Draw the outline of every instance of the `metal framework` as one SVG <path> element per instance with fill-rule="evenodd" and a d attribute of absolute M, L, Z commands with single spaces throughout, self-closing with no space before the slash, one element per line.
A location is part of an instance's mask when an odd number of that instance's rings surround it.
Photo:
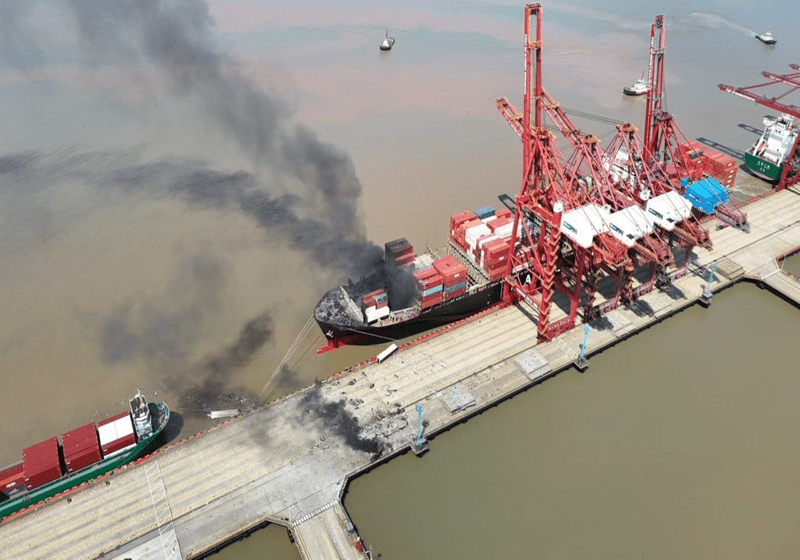
<path fill-rule="evenodd" d="M 679 274 L 667 271 L 675 266 L 674 248 L 684 251 L 681 267 L 685 273 L 690 251 L 698 245 L 710 248 L 709 235 L 691 215 L 668 229 L 648 226 L 623 243 L 610 233 L 614 224 L 603 223 L 605 232 L 592 231 L 591 243 L 562 234 L 562 214 L 569 211 L 579 214 L 590 224 L 589 214 L 595 211 L 595 225 L 621 213 L 641 221 L 649 198 L 673 191 L 681 192 L 677 172 L 668 173 L 661 160 L 689 165 L 692 160 L 675 139 L 680 131 L 661 106 L 663 70 L 663 17 L 659 16 L 651 30 L 650 93 L 648 97 L 646 140 L 642 141 L 633 125 L 626 123 L 617 125 L 617 134 L 606 150 L 602 150 L 598 138 L 580 131 L 542 85 L 542 7 L 538 2 L 525 6 L 525 80 L 522 115 L 505 98 L 497 99 L 497 108 L 523 143 L 523 173 L 515 210 L 503 298 L 513 303 L 525 300 L 537 312 L 537 332 L 539 340 L 549 340 L 574 326 L 581 303 L 585 322 L 652 290 L 657 281 L 666 284 Z M 568 159 L 564 157 L 544 123 L 546 115 L 573 149 Z M 554 297 L 559 293 L 565 296 L 569 307 L 564 318 L 550 323 L 550 313 Z M 599 306 L 594 305 L 598 284 L 603 277 L 613 280 L 615 293 Z M 649 276 L 634 290 L 634 273 L 636 266 L 649 266 Z M 692 168 L 692 177 L 700 178 L 704 170 Z M 655 158 L 659 150 L 664 156 Z"/>
<path fill-rule="evenodd" d="M 736 95 L 795 118 L 800 119 L 800 108 L 778 101 L 784 97 L 800 88 L 800 65 L 790 64 L 790 68 L 796 72 L 785 74 L 780 74 L 764 71 L 761 75 L 770 80 L 769 82 L 743 87 L 738 87 L 721 84 L 717 85 L 720 90 Z M 783 165 L 779 179 L 775 186 L 775 190 L 782 190 L 797 183 L 800 179 L 800 152 L 797 147 L 800 143 L 800 134 L 798 134 L 791 149 L 792 156 L 788 157 Z M 768 97 L 764 94 L 759 95 L 753 91 L 767 86 L 773 86 L 777 84 L 791 85 L 791 89 L 779 96 Z"/>
<path fill-rule="evenodd" d="M 657 162 L 676 181 L 686 177 L 691 183 L 713 174 L 706 164 L 707 159 L 702 152 L 717 153 L 710 148 L 705 148 L 701 151 L 695 150 L 672 117 L 663 107 L 664 95 L 663 81 L 665 42 L 664 15 L 656 15 L 651 28 L 648 87 L 644 126 L 644 148 L 649 153 L 648 162 Z M 714 216 L 725 224 L 745 230 L 749 230 L 746 215 L 730 197 L 727 202 L 716 205 Z"/>

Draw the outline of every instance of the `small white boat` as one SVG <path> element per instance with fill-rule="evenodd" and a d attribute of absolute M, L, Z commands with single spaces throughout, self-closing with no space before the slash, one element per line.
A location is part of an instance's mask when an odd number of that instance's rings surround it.
<path fill-rule="evenodd" d="M 387 51 L 391 49 L 395 42 L 394 38 L 388 36 L 388 28 L 387 28 L 385 37 L 380 45 L 380 50 Z"/>
<path fill-rule="evenodd" d="M 760 34 L 756 34 L 755 37 L 762 42 L 768 45 L 772 45 L 776 44 L 777 40 L 773 36 L 770 29 L 766 33 Z"/>
<path fill-rule="evenodd" d="M 647 82 L 643 76 L 633 84 L 623 88 L 623 94 L 631 96 L 637 96 L 645 94 L 649 90 L 649 86 Z"/>

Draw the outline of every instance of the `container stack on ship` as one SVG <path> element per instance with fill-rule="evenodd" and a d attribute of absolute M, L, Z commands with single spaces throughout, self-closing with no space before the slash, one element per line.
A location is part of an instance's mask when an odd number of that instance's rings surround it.
<path fill-rule="evenodd" d="M 373 344 L 395 340 L 464 318 L 498 302 L 502 295 L 502 279 L 506 269 L 512 230 L 512 214 L 506 207 L 498 210 L 488 206 L 474 211 L 463 211 L 451 216 L 448 244 L 445 249 L 432 250 L 416 255 L 411 244 L 402 238 L 385 244 L 383 268 L 369 277 L 337 287 L 326 294 L 315 308 L 314 317 L 329 342 L 320 352 L 329 350 L 344 344 Z"/>
<path fill-rule="evenodd" d="M 165 403 L 149 403 L 139 392 L 130 400 L 130 412 L 122 412 L 98 423 L 90 423 L 62 434 L 60 443 L 55 436 L 23 449 L 22 461 L 0 470 L 0 518 L 4 517 L 110 471 L 143 455 L 166 425 L 169 417 L 169 410 Z"/>

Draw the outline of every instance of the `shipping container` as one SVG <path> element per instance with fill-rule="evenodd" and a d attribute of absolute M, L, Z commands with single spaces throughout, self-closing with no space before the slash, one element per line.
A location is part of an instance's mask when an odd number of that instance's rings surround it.
<path fill-rule="evenodd" d="M 444 287 L 448 287 L 460 282 L 466 281 L 466 268 L 455 260 L 452 256 L 448 256 L 434 261 L 433 265 L 442 277 Z"/>
<path fill-rule="evenodd" d="M 444 294 L 444 300 L 449 300 L 453 299 L 462 295 L 466 292 L 466 288 L 461 288 L 461 289 L 448 293 Z"/>
<path fill-rule="evenodd" d="M 474 213 L 478 218 L 482 220 L 487 217 L 495 215 L 495 209 L 491 206 L 487 206 L 476 210 L 475 209 Z"/>
<path fill-rule="evenodd" d="M 30 489 L 35 488 L 59 478 L 62 474 L 57 437 L 53 437 L 34 445 L 23 449 L 23 471 L 26 486 Z"/>
<path fill-rule="evenodd" d="M 421 308 L 424 309 L 441 303 L 443 299 L 443 293 L 444 292 L 440 291 L 432 295 L 421 299 Z"/>
<path fill-rule="evenodd" d="M 513 229 L 513 224 L 509 218 L 499 218 L 489 222 L 487 222 L 487 225 L 494 234 L 499 227 L 511 224 Z"/>
<path fill-rule="evenodd" d="M 488 226 L 482 223 L 481 224 L 468 228 L 465 232 L 465 239 L 467 246 L 471 249 L 475 249 L 477 241 L 479 238 L 492 233 Z"/>
<path fill-rule="evenodd" d="M 18 463 L 6 468 L 0 472 L 0 493 L 3 493 L 7 495 L 13 490 L 24 483 L 23 462 Z"/>
<path fill-rule="evenodd" d="M 495 215 L 498 219 L 507 218 L 512 218 L 512 213 L 508 208 L 502 207 L 504 208 L 501 208 L 496 211 Z"/>
<path fill-rule="evenodd" d="M 438 284 L 440 285 L 437 285 L 422 291 L 421 294 L 422 297 L 425 298 L 432 295 L 437 294 L 435 293 L 440 292 L 444 289 L 443 288 L 442 284 Z"/>
<path fill-rule="evenodd" d="M 97 432 L 94 423 L 91 423 L 66 433 L 62 434 L 62 445 L 64 460 L 67 472 L 72 472 L 96 462 L 100 461 L 101 456 Z"/>
<path fill-rule="evenodd" d="M 470 211 L 463 211 L 458 213 L 451 216 L 450 223 L 450 228 L 451 236 L 455 233 L 456 229 L 462 224 L 467 221 L 476 219 L 476 216 Z"/>
<path fill-rule="evenodd" d="M 445 295 L 446 295 L 455 291 L 462 290 L 466 288 L 466 282 L 461 282 L 444 289 Z"/>
<path fill-rule="evenodd" d="M 104 456 L 108 455 L 135 443 L 136 441 L 132 420 L 129 413 L 121 413 L 121 414 L 99 423 L 97 428 L 101 449 Z"/>
<path fill-rule="evenodd" d="M 112 454 L 125 449 L 134 445 L 137 442 L 133 433 L 102 445 L 103 456 L 106 457 Z"/>

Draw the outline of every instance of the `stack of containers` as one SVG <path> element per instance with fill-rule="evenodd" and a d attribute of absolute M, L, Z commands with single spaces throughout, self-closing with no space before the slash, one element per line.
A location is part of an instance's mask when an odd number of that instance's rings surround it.
<path fill-rule="evenodd" d="M 476 226 L 484 224 L 481 220 L 476 217 L 475 218 L 471 218 L 459 225 L 456 229 L 453 239 L 456 245 L 466 251 L 468 247 L 466 240 L 466 231 Z"/>
<path fill-rule="evenodd" d="M 16 488 L 20 487 L 24 481 L 23 464 L 24 463 L 20 462 L 1 471 L 0 472 L 0 493 L 5 494 L 7 497 Z"/>
<path fill-rule="evenodd" d="M 390 311 L 388 304 L 388 295 L 383 289 L 379 289 L 362 296 L 362 304 L 366 318 L 368 324 L 376 321 L 389 315 Z"/>
<path fill-rule="evenodd" d="M 71 473 L 75 471 L 99 461 L 101 456 L 97 432 L 94 424 L 91 423 L 71 431 L 67 432 L 62 435 L 62 443 L 64 459 L 67 473 Z"/>
<path fill-rule="evenodd" d="M 57 437 L 53 437 L 24 449 L 23 454 L 23 471 L 25 484 L 29 490 L 36 488 L 61 477 L 62 474 Z"/>
<path fill-rule="evenodd" d="M 451 240 L 462 249 L 467 248 L 464 240 L 464 230 L 460 226 L 468 221 L 478 220 L 476 216 L 470 211 L 463 211 L 451 216 L 449 235 Z"/>
<path fill-rule="evenodd" d="M 97 428 L 101 448 L 104 457 L 114 454 L 131 446 L 136 443 L 136 438 L 130 413 L 126 412 L 122 412 L 98 423 Z"/>
<path fill-rule="evenodd" d="M 509 250 L 509 240 L 498 238 L 484 244 L 481 256 L 481 266 L 488 274 L 490 281 L 496 281 L 503 277 L 508 260 Z"/>
<path fill-rule="evenodd" d="M 404 238 L 401 238 L 394 241 L 388 242 L 385 245 L 385 259 L 386 263 L 391 263 L 399 267 L 406 267 L 413 266 L 415 258 L 411 244 Z"/>
<path fill-rule="evenodd" d="M 442 277 L 433 266 L 418 271 L 413 274 L 420 297 L 420 303 L 422 310 L 435 305 L 441 303 L 443 299 L 443 286 Z"/>
<path fill-rule="evenodd" d="M 447 256 L 432 263 L 433 268 L 438 272 L 442 279 L 443 289 L 443 299 L 448 300 L 464 294 L 466 290 L 466 268 L 455 260 L 452 256 Z"/>
<path fill-rule="evenodd" d="M 472 256 L 473 260 L 476 251 L 478 247 L 478 240 L 485 236 L 490 235 L 492 233 L 490 229 L 485 223 L 481 222 L 480 224 L 468 228 L 465 232 L 465 240 L 468 250 L 468 256 Z"/>

